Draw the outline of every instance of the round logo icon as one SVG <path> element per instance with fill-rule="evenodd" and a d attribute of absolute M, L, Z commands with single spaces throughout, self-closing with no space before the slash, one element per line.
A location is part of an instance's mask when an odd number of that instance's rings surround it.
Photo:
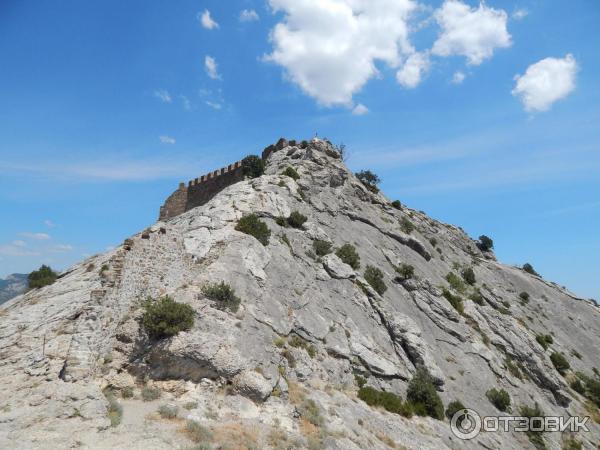
<path fill-rule="evenodd" d="M 461 409 L 454 414 L 451 419 L 451 429 L 453 434 L 460 439 L 465 440 L 470 440 L 477 436 L 481 430 L 482 426 L 482 419 L 476 411 L 466 408 L 468 409 Z"/>

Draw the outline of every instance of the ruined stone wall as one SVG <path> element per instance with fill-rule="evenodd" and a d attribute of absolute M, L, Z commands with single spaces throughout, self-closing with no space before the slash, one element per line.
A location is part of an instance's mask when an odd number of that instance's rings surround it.
<path fill-rule="evenodd" d="M 166 220 L 177 216 L 195 207 L 200 206 L 206 203 L 216 194 L 227 187 L 235 183 L 244 179 L 242 171 L 241 160 L 228 166 L 189 181 L 187 187 L 184 183 L 180 183 L 178 190 L 169 196 L 160 210 L 159 220 Z"/>
<path fill-rule="evenodd" d="M 159 220 L 167 220 L 177 216 L 193 208 L 204 205 L 215 195 L 227 187 L 244 179 L 241 160 L 228 166 L 189 181 L 187 185 L 180 183 L 179 188 L 172 194 L 167 199 L 164 204 L 160 209 Z M 288 146 L 288 141 L 282 138 L 275 145 L 271 145 L 262 151 L 262 159 L 266 161 L 271 153 L 282 149 Z M 290 141 L 290 144 L 295 143 L 295 141 Z"/>

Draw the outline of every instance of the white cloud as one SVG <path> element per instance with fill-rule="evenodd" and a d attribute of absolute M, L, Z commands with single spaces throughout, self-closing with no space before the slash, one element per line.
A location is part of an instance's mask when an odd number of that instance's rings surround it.
<path fill-rule="evenodd" d="M 221 103 L 207 100 L 206 102 L 205 100 L 206 105 L 216 110 L 220 110 L 222 109 L 222 105 Z"/>
<path fill-rule="evenodd" d="M 239 19 L 242 22 L 248 22 L 257 21 L 260 19 L 259 16 L 255 10 L 251 10 L 243 9 L 240 14 Z"/>
<path fill-rule="evenodd" d="M 193 110 L 192 109 L 192 105 L 191 102 L 187 96 L 181 95 L 179 96 L 182 102 L 184 110 L 189 111 Z"/>
<path fill-rule="evenodd" d="M 52 238 L 46 233 L 40 233 L 24 232 L 20 232 L 19 235 L 26 238 L 36 240 L 48 240 Z"/>
<path fill-rule="evenodd" d="M 470 65 L 479 65 L 486 59 L 492 57 L 495 48 L 505 48 L 511 46 L 511 37 L 507 30 L 507 13 L 503 10 L 498 10 L 488 7 L 482 2 L 478 8 L 473 8 L 459 0 L 446 0 L 440 9 L 435 11 L 434 16 L 442 31 L 433 45 L 432 53 L 438 56 L 464 55 Z"/>
<path fill-rule="evenodd" d="M 162 102 L 165 103 L 171 103 L 172 99 L 168 91 L 164 90 L 157 90 L 155 91 L 154 91 L 153 95 Z"/>
<path fill-rule="evenodd" d="M 578 69 L 575 58 L 571 54 L 567 54 L 564 58 L 546 58 L 528 67 L 524 75 L 515 75 L 516 85 L 512 92 L 512 94 L 520 99 L 524 106 L 526 111 L 545 111 L 551 108 L 553 103 L 568 96 L 575 88 L 576 73 Z"/>
<path fill-rule="evenodd" d="M 171 144 L 171 145 L 176 143 L 176 139 L 172 137 L 165 135 L 163 135 L 159 137 L 161 143 L 166 144 Z"/>
<path fill-rule="evenodd" d="M 352 113 L 354 115 L 360 116 L 365 115 L 369 113 L 369 109 L 364 105 L 361 103 L 359 103 L 353 108 Z"/>
<path fill-rule="evenodd" d="M 68 244 L 56 244 L 50 248 L 50 251 L 60 253 L 69 252 L 73 250 L 72 246 Z"/>
<path fill-rule="evenodd" d="M 511 17 L 515 20 L 521 20 L 526 17 L 529 13 L 529 12 L 527 9 L 521 8 L 514 11 Z"/>
<path fill-rule="evenodd" d="M 415 53 L 408 57 L 408 58 L 401 69 L 396 74 L 397 81 L 405 88 L 412 89 L 419 85 L 424 74 L 428 71 L 430 64 L 428 55 L 421 53 Z"/>
<path fill-rule="evenodd" d="M 221 78 L 220 74 L 218 72 L 218 67 L 216 61 L 213 57 L 207 55 L 206 57 L 205 55 L 205 70 L 207 74 L 211 79 L 220 80 Z"/>
<path fill-rule="evenodd" d="M 204 12 L 200 14 L 200 22 L 202 26 L 206 29 L 212 30 L 213 29 L 219 28 L 219 27 L 218 23 L 213 20 L 209 11 L 208 10 L 204 10 Z"/>
<path fill-rule="evenodd" d="M 283 67 L 289 79 L 321 104 L 328 106 L 343 105 L 351 107 L 353 94 L 359 91 L 369 79 L 379 74 L 375 62 L 381 61 L 394 68 L 398 68 L 403 56 L 415 53 L 408 39 L 409 29 L 407 21 L 418 4 L 413 0 L 302 0 L 269 0 L 270 7 L 276 12 L 284 12 L 284 17 L 269 34 L 274 50 L 264 58 Z"/>
<path fill-rule="evenodd" d="M 466 76 L 462 71 L 456 71 L 453 76 L 452 81 L 453 84 L 460 84 L 465 80 Z"/>
<path fill-rule="evenodd" d="M 19 247 L 25 247 L 26 245 L 26 243 L 24 241 L 20 240 L 16 240 L 12 242 L 12 245 Z"/>
<path fill-rule="evenodd" d="M 46 219 L 48 220 L 44 220 L 44 223 L 47 227 L 52 228 L 56 227 L 56 224 L 51 221 L 52 220 Z"/>
<path fill-rule="evenodd" d="M 12 245 L 0 245 L 0 255 L 7 256 L 37 256 L 41 254 L 39 252 L 31 251 L 27 250 L 20 246 Z"/>

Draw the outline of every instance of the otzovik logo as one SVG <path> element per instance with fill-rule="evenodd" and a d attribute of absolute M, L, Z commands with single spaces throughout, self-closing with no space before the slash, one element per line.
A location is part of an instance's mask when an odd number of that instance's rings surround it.
<path fill-rule="evenodd" d="M 458 411 L 451 417 L 451 430 L 454 435 L 460 439 L 465 440 L 469 440 L 475 438 L 482 431 L 487 432 L 508 431 L 523 432 L 562 432 L 566 431 L 575 432 L 590 432 L 586 425 L 589 417 L 582 417 L 574 416 L 566 418 L 561 416 L 543 416 L 535 417 L 513 416 L 486 416 L 482 417 L 474 410 L 466 408 Z"/>

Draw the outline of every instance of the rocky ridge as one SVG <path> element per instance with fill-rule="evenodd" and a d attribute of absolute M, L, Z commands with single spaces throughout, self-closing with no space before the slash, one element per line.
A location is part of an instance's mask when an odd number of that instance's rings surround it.
<path fill-rule="evenodd" d="M 268 157 L 266 173 L 259 178 L 243 180 L 223 190 L 206 204 L 165 222 L 158 222 L 106 254 L 94 256 L 63 273 L 55 284 L 31 291 L 0 305 L 0 448 L 189 448 L 192 444 L 184 420 L 193 420 L 210 430 L 213 448 L 316 448 L 347 449 L 534 448 L 524 433 L 486 433 L 469 442 L 453 437 L 448 422 L 425 417 L 406 418 L 369 406 L 357 398 L 356 373 L 366 378 L 369 386 L 405 396 L 407 385 L 418 367 L 425 367 L 432 376 L 445 406 L 456 398 L 483 415 L 500 414 L 485 396 L 490 387 L 505 388 L 515 406 L 539 404 L 547 415 L 589 415 L 590 403 L 568 385 L 575 370 L 587 373 L 600 366 L 600 310 L 594 302 L 577 298 L 566 290 L 539 277 L 497 262 L 490 252 L 484 252 L 460 228 L 435 221 L 417 210 L 394 208 L 384 194 L 371 192 L 346 168 L 334 146 L 316 138 L 304 146 L 284 142 Z M 150 339 L 140 324 L 143 300 L 169 295 L 195 309 L 194 328 L 158 342 Z M 237 313 L 219 310 L 202 292 L 206 282 L 230 283 L 242 301 Z M 263 218 L 272 232 L 268 246 L 234 229 L 239 218 L 252 212 Z M 316 239 L 331 243 L 335 249 L 349 242 L 357 248 L 361 265 L 356 271 L 333 253 L 318 258 L 312 250 Z M 447 275 L 472 267 L 480 297 L 467 298 L 475 289 L 464 285 L 462 294 L 448 284 Z M 117 400 L 123 410 L 121 423 L 112 427 L 106 387 L 117 393 L 132 392 L 134 397 Z M 381 269 L 387 290 L 380 296 L 363 276 L 368 264 Z M 567 355 L 572 369 L 566 377 L 558 373 L 549 357 L 553 351 Z M 283 227 L 278 218 L 287 216 L 297 210 L 308 218 L 302 229 Z M 600 442 L 600 425 L 589 422 L 590 432 L 576 437 L 591 449 Z M 565 437 L 559 433 L 544 433 L 547 448 L 560 448 Z M 155 412 L 162 403 L 178 408 L 177 418 L 166 419 Z M 447 291 L 464 297 L 462 314 L 444 296 Z M 416 276 L 406 280 L 394 270 L 403 264 L 413 265 Z M 160 399 L 144 402 L 141 398 L 149 388 L 162 393 Z M 541 333 L 553 336 L 547 351 L 535 340 Z M 280 174 L 291 166 L 301 175 L 298 180 Z M 307 405 L 318 412 L 319 420 L 308 420 Z M 401 226 L 410 221 L 413 231 Z M 528 292 L 527 302 L 518 296 Z"/>

